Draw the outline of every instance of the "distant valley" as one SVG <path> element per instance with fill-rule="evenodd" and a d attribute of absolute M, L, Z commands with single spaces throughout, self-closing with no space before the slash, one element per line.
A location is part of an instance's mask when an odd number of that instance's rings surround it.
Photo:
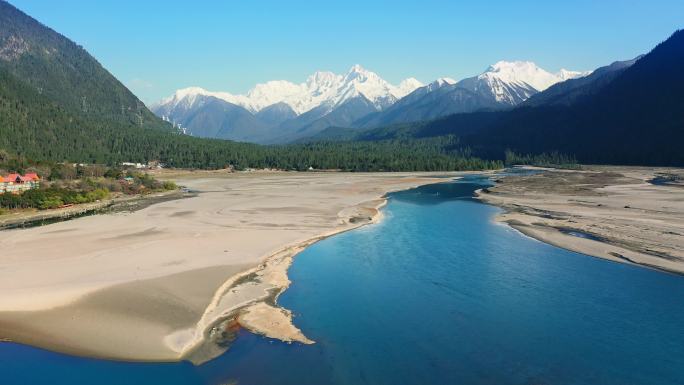
<path fill-rule="evenodd" d="M 557 83 L 585 76 L 591 72 L 562 70 L 554 75 L 529 62 L 509 62 L 501 61 L 491 66 L 480 75 L 458 81 L 448 78 L 441 78 L 425 85 L 413 78 L 406 79 L 396 86 L 384 80 L 377 74 L 358 65 L 353 66 L 346 74 L 340 75 L 329 72 L 316 72 L 301 85 L 281 80 L 257 85 L 245 95 L 235 95 L 225 92 L 211 92 L 198 87 L 186 88 L 152 106 L 152 110 L 165 120 L 171 122 L 189 135 L 269 144 L 294 142 L 317 135 L 330 127 L 369 128 L 434 119 L 456 113 L 506 109 L 518 105 L 538 93 Z"/>
<path fill-rule="evenodd" d="M 209 91 L 196 87 L 182 89 L 149 108 L 82 47 L 3 1 L 0 3 L 0 161 L 11 159 L 39 161 L 112 164 L 119 162 L 159 161 L 173 167 L 220 168 L 334 169 L 355 171 L 465 169 L 499 167 L 511 152 L 524 157 L 546 156 L 586 163 L 661 165 L 684 165 L 680 142 L 684 141 L 684 112 L 681 90 L 684 84 L 684 32 L 678 31 L 646 54 L 589 71 L 547 71 L 528 61 L 497 62 L 478 75 L 460 80 L 441 78 L 426 85 L 411 77 L 395 85 L 357 64 L 343 74 L 316 72 L 301 83 L 278 80 L 257 85 L 244 95 Z M 287 146 L 262 146 L 258 144 L 283 144 Z"/>
<path fill-rule="evenodd" d="M 522 154 L 567 154 L 584 164 L 684 165 L 684 151 L 680 148 L 684 138 L 684 102 L 681 91 L 684 81 L 684 31 L 679 30 L 649 53 L 628 61 L 619 61 L 597 69 L 589 75 L 560 82 L 507 110 L 453 114 L 439 119 L 408 124 L 398 124 L 360 130 L 346 130 L 327 129 L 311 140 L 402 140 L 446 136 L 457 137 L 461 146 L 469 149 L 473 155 L 485 158 L 500 158 L 507 150 Z"/>

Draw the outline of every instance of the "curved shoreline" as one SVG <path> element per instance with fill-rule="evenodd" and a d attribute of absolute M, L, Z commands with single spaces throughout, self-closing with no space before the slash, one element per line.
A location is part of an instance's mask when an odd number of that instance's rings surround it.
<path fill-rule="evenodd" d="M 208 332 L 217 328 L 227 328 L 234 322 L 255 334 L 289 343 L 296 342 L 307 344 L 316 343 L 304 335 L 293 323 L 293 316 L 290 310 L 277 305 L 277 298 L 292 284 L 286 273 L 297 255 L 313 244 L 330 237 L 368 225 L 378 223 L 382 217 L 380 209 L 386 205 L 388 198 L 382 197 L 343 210 L 357 213 L 372 211 L 372 215 L 368 218 L 358 215 L 339 218 L 345 221 L 344 226 L 298 243 L 286 246 L 266 258 L 259 266 L 232 277 L 219 288 L 195 328 L 193 338 L 182 348 L 180 357 L 198 365 L 214 358 L 227 349 L 217 351 L 211 345 L 215 344 Z M 246 286 L 252 286 L 244 290 L 258 290 L 261 294 L 242 302 L 232 299 L 240 296 L 240 289 Z M 353 220 L 361 216 L 362 220 Z"/>
<path fill-rule="evenodd" d="M 495 219 L 534 239 L 561 248 L 593 257 L 619 262 L 676 274 L 684 274 L 684 220 L 684 200 L 679 186 L 657 186 L 645 182 L 660 170 L 631 167 L 603 167 L 593 166 L 581 171 L 547 170 L 547 175 L 541 174 L 533 176 L 513 176 L 492 188 L 476 191 L 477 199 L 503 209 Z"/>
<path fill-rule="evenodd" d="M 277 297 L 291 284 L 286 273 L 294 257 L 307 246 L 333 235 L 379 221 L 389 193 L 426 184 L 444 182 L 444 178 L 429 178 L 435 175 L 457 177 L 466 173 L 412 173 L 408 174 L 286 174 L 242 176 L 219 179 L 227 188 L 214 189 L 197 198 L 155 205 L 141 211 L 121 216 L 94 216 L 39 228 L 0 234 L 0 244 L 20 235 L 18 242 L 33 240 L 33 234 L 70 240 L 70 228 L 83 228 L 102 232 L 111 240 L 134 241 L 142 247 L 126 245 L 126 249 L 154 251 L 158 259 L 152 266 L 161 263 L 164 269 L 143 270 L 148 278 L 136 278 L 136 274 L 123 281 L 95 259 L 93 267 L 107 274 L 112 283 L 96 280 L 88 286 L 78 286 L 78 291 L 67 290 L 74 282 L 71 276 L 89 278 L 93 273 L 80 273 L 57 261 L 65 276 L 51 268 L 41 268 L 53 276 L 65 280 L 58 291 L 47 290 L 15 277 L 18 286 L 6 281 L 8 291 L 0 292 L 0 337 L 14 341 L 74 355 L 124 361 L 171 362 L 186 360 L 196 363 L 204 362 L 224 352 L 232 339 L 238 324 L 254 333 L 290 342 L 313 343 L 292 324 L 292 312 L 277 306 Z M 196 223 L 197 219 L 210 224 L 221 242 L 211 247 L 227 253 L 203 260 L 182 253 L 190 244 L 197 244 L 189 230 L 204 234 L 204 230 L 184 225 Z M 298 234 L 312 235 L 276 248 L 262 257 L 238 258 L 244 266 L 229 261 L 253 249 L 250 245 L 259 243 L 262 249 Z M 160 225 L 179 227 L 184 233 L 181 239 L 162 227 L 148 227 L 147 222 L 162 214 Z M 297 197 L 300 183 L 318 190 L 306 194 L 312 198 Z M 195 219 L 187 210 L 191 207 L 204 207 L 209 212 Z M 95 242 L 92 248 L 99 259 L 107 242 Z M 31 266 L 10 257 L 8 266 L 24 269 Z M 141 229 L 137 232 L 120 225 L 111 225 L 125 220 Z M 156 244 L 172 241 L 166 248 L 171 254 L 159 253 Z M 77 254 L 73 260 L 82 271 L 85 260 Z M 133 268 L 123 260 L 114 271 Z M 272 239 L 258 238 L 272 233 L 282 234 Z M 273 196 L 283 200 L 273 209 Z M 182 263 L 172 254 L 185 255 Z M 0 261 L 0 279 L 2 275 L 4 256 Z M 27 297 L 29 288 L 39 294 Z M 290 225 L 295 218 L 304 225 Z M 261 224 L 267 217 L 274 225 Z M 204 185 L 213 179 L 196 180 Z M 223 202 L 225 196 L 238 203 Z M 229 239 L 236 239 L 243 243 L 233 244 Z M 229 204 L 230 212 L 220 208 Z M 22 295 L 18 297 L 12 295 L 13 290 Z M 250 204 L 240 204 L 245 198 Z M 367 197 L 359 203 L 358 197 Z M 273 184 L 281 189 L 269 188 Z M 241 238 L 253 233 L 249 239 Z"/>
<path fill-rule="evenodd" d="M 523 235 L 543 243 L 574 252 L 590 257 L 606 260 L 618 263 L 624 263 L 665 273 L 680 275 L 684 275 L 684 271 L 678 268 L 669 268 L 642 261 L 653 258 L 654 256 L 633 251 L 619 246 L 604 239 L 588 239 L 566 234 L 558 228 L 547 226 L 542 226 L 523 223 L 515 219 L 506 219 L 511 213 L 505 210 L 502 214 L 496 216 L 495 221 L 505 225 L 517 231 Z M 503 209 L 502 207 L 495 204 L 492 205 Z M 534 220 L 532 215 L 529 219 Z"/>

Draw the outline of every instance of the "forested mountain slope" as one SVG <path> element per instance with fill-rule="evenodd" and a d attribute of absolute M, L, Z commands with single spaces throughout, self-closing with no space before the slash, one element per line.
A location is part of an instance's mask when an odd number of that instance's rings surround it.
<path fill-rule="evenodd" d="M 0 0 L 0 70 L 12 76 L 15 82 L 23 83 L 26 89 L 33 91 L 74 116 L 103 123 L 122 125 L 135 125 L 146 128 L 172 130 L 171 126 L 158 118 L 147 109 L 144 104 L 81 47 L 17 9 L 5 1 Z M 40 124 L 50 124 L 49 121 L 35 121 Z M 5 91 L 5 98 L 16 97 L 9 94 Z M 38 115 L 35 119 L 46 119 Z M 27 96 L 27 92 L 23 92 L 21 96 Z"/>
<path fill-rule="evenodd" d="M 618 62 L 603 68 L 588 77 L 560 83 L 534 96 L 521 106 L 508 111 L 457 114 L 432 121 L 370 129 L 344 136 L 344 140 L 384 140 L 396 138 L 421 138 L 448 135 L 459 137 L 461 145 L 471 148 L 473 154 L 487 159 L 503 159 L 507 149 L 522 154 L 538 154 L 556 152 L 569 155 L 584 163 L 684 166 L 684 72 L 684 31 L 680 30 L 636 61 Z M 325 141 L 327 132 L 313 139 Z"/>

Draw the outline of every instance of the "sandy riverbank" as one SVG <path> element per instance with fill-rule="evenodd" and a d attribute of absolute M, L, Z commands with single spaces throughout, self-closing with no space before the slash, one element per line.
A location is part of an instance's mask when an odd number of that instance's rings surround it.
<path fill-rule="evenodd" d="M 0 337 L 68 353 L 122 360 L 173 361 L 184 359 L 201 362 L 220 354 L 231 339 L 237 322 L 254 332 L 288 341 L 311 343 L 291 322 L 291 313 L 276 306 L 275 297 L 290 284 L 286 273 L 294 255 L 310 244 L 326 236 L 376 221 L 386 193 L 445 180 L 427 177 L 434 174 L 263 173 L 191 173 L 174 176 L 179 183 L 201 192 L 197 197 L 160 203 L 135 212 L 92 216 L 42 227 L 0 232 Z"/>
<path fill-rule="evenodd" d="M 502 178 L 496 186 L 480 193 L 479 198 L 485 202 L 502 207 L 506 210 L 496 220 L 507 223 L 527 235 L 550 244 L 589 255 L 625 263 L 630 263 L 678 273 L 684 273 L 684 181 L 684 170 L 629 167 L 605 167 L 593 166 L 580 171 L 554 170 L 531 176 L 514 176 Z M 662 174 L 679 177 L 679 182 L 656 185 L 648 182 Z"/>

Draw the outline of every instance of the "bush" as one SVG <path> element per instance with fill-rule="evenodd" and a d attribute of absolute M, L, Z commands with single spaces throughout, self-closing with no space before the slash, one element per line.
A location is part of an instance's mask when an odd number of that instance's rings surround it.
<path fill-rule="evenodd" d="M 47 197 L 39 202 L 38 208 L 42 210 L 48 209 L 52 209 L 57 208 L 65 204 L 64 203 L 63 201 L 57 197 L 51 196 L 53 197 Z"/>
<path fill-rule="evenodd" d="M 523 155 L 517 154 L 510 150 L 506 150 L 505 155 L 506 159 L 505 163 L 507 166 L 520 165 L 528 165 L 542 167 L 549 167 L 569 169 L 580 169 L 581 167 L 574 156 L 560 153 L 556 151 L 549 153 L 544 153 L 536 155 L 527 154 Z"/>
<path fill-rule="evenodd" d="M 0 195 L 0 207 L 5 209 L 28 208 L 37 208 L 42 210 L 58 208 L 66 204 L 78 204 L 94 202 L 100 200 L 106 199 L 110 194 L 108 190 L 104 189 L 96 189 L 91 191 L 83 192 L 60 188 L 50 188 L 46 189 L 37 189 L 27 191 L 20 195 L 5 193 Z"/>
<path fill-rule="evenodd" d="M 164 183 L 163 181 L 162 188 L 165 190 L 175 190 L 178 188 L 176 184 L 177 183 L 175 183 L 171 181 L 165 181 Z"/>
<path fill-rule="evenodd" d="M 79 165 L 75 168 L 72 164 L 38 163 L 23 159 L 9 158 L 11 159 L 0 159 L 0 169 L 5 169 L 21 173 L 25 170 L 37 172 L 43 179 L 51 181 L 41 183 L 41 187 L 26 191 L 20 194 L 0 193 L 0 209 L 5 210 L 25 208 L 50 209 L 57 208 L 64 205 L 89 203 L 108 198 L 112 192 L 121 193 L 131 195 L 161 190 L 172 190 L 178 188 L 174 182 L 161 182 L 146 173 L 131 171 L 125 172 L 117 167 L 108 167 L 101 165 Z M 123 177 L 129 177 L 133 180 L 122 181 Z"/>

